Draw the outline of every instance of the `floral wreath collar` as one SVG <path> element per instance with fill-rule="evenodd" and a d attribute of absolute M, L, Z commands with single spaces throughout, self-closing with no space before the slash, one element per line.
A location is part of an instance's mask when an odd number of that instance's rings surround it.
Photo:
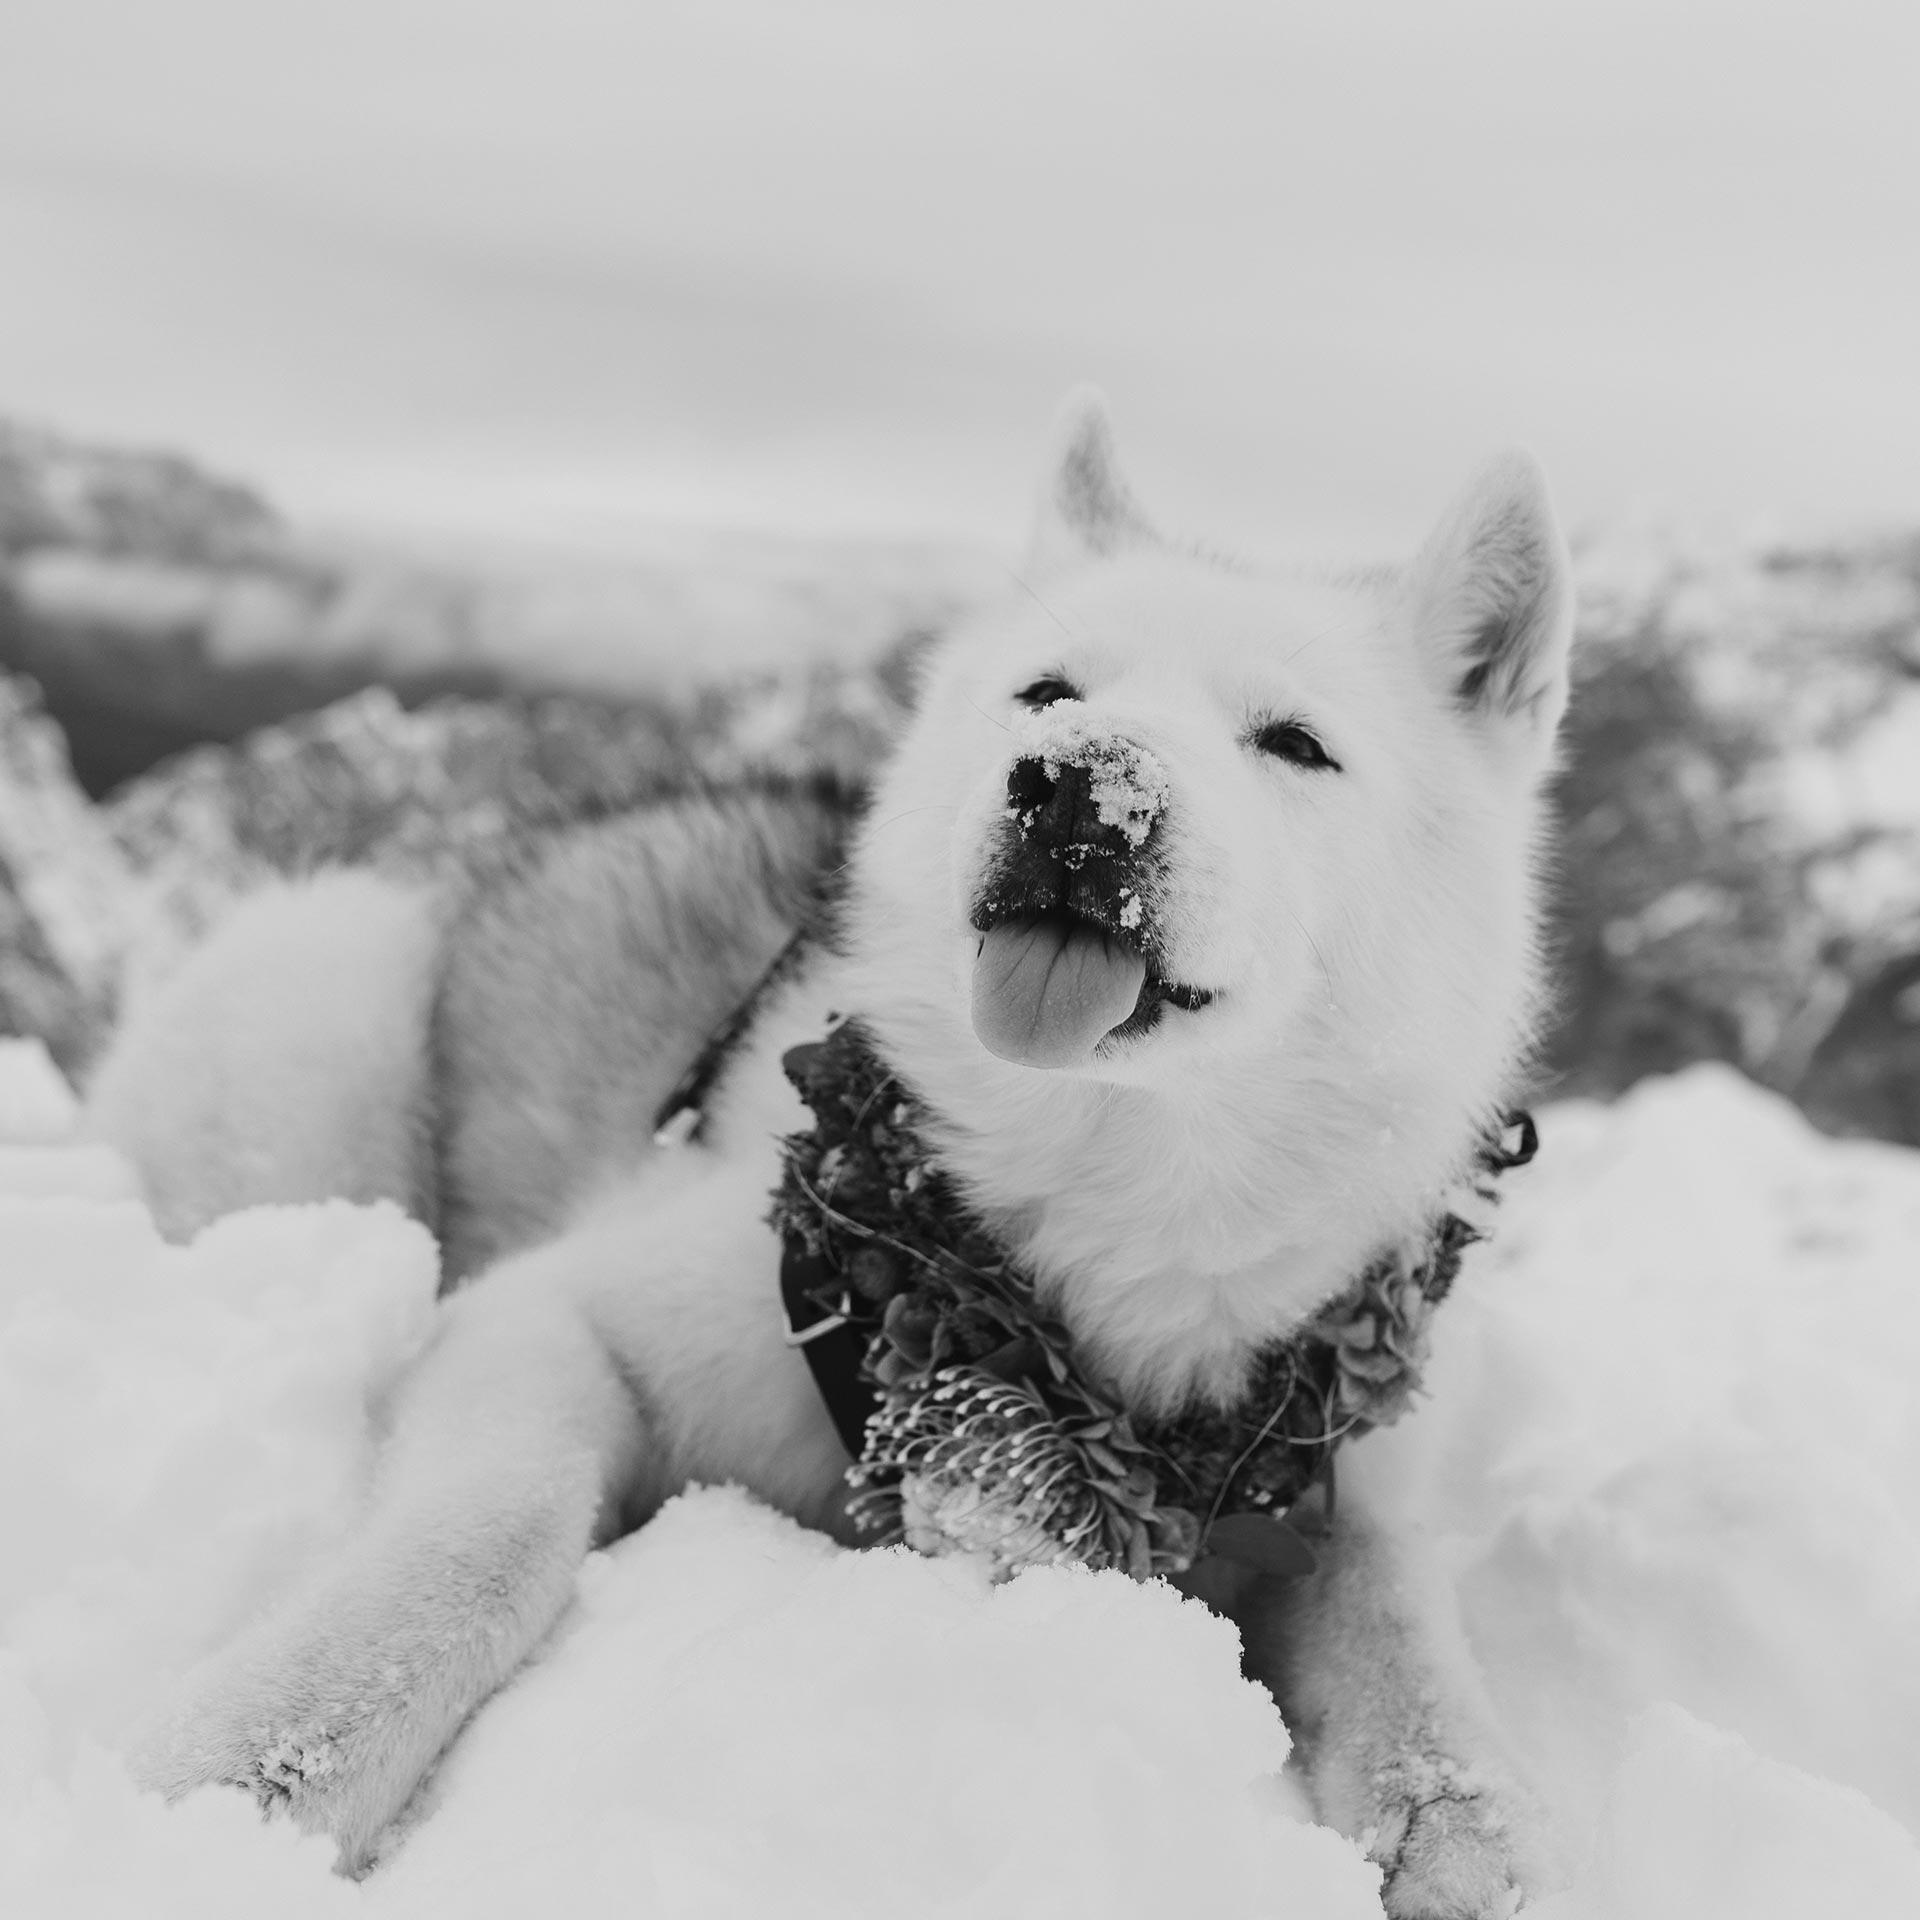
<path fill-rule="evenodd" d="M 783 1241 L 782 1288 L 792 1343 L 802 1349 L 854 1464 L 852 1513 L 865 1532 L 930 1553 L 984 1553 L 1002 1576 L 1034 1563 L 1075 1562 L 1143 1577 L 1180 1572 L 1210 1553 L 1283 1574 L 1310 1571 L 1314 1557 L 1296 1509 L 1315 1486 L 1331 1487 L 1332 1455 L 1342 1439 L 1397 1419 L 1418 1389 L 1432 1314 L 1450 1290 L 1465 1248 L 1485 1236 L 1498 1176 L 1532 1159 L 1538 1140 L 1531 1117 L 1517 1112 L 1481 1146 L 1473 1172 L 1415 1247 L 1380 1257 L 1298 1331 L 1258 1352 L 1241 1399 L 1228 1409 L 1201 1403 L 1162 1420 L 1132 1414 L 1080 1370 L 1068 1330 L 1040 1308 L 1030 1279 L 968 1207 L 924 1139 L 922 1104 L 879 1056 L 857 1020 L 785 1055 L 784 1068 L 814 1113 L 813 1127 L 787 1136 L 770 1218 Z"/>

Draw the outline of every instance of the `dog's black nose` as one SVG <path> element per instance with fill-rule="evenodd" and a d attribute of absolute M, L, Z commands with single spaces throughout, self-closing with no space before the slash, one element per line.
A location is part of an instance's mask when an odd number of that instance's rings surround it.
<path fill-rule="evenodd" d="M 1118 825 L 1102 821 L 1087 767 L 1057 763 L 1052 770 L 1039 758 L 1025 758 L 1013 763 L 1008 780 L 1008 805 L 1021 835 L 1064 856 L 1074 849 L 1111 854 L 1125 849 L 1125 837 Z"/>

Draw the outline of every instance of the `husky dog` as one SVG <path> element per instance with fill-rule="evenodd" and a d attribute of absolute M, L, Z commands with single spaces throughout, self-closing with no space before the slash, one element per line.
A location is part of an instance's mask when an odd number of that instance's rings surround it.
<path fill-rule="evenodd" d="M 654 1111 L 789 939 L 844 823 L 818 795 L 745 792 L 698 797 L 558 837 L 508 875 L 437 893 L 339 874 L 256 901 L 128 1026 L 93 1090 L 93 1124 L 141 1165 L 164 1221 L 180 1232 L 241 1201 L 390 1196 L 439 1226 L 456 1276 L 432 1343 L 399 1390 L 370 1507 L 347 1549 L 208 1671 L 147 1765 L 167 1790 L 231 1781 L 334 1839 L 357 1871 L 463 1720 L 512 1674 L 565 1608 L 580 1558 L 692 1481 L 738 1481 L 804 1521 L 840 1528 L 846 1454 L 783 1320 L 768 1207 L 782 1137 L 807 1123 L 781 1055 L 853 1013 L 935 1121 L 939 1161 L 1022 1264 L 1104 1388 L 1147 1417 L 1238 1391 L 1253 1355 L 1340 1292 L 1381 1250 L 1421 1234 L 1513 1090 L 1535 1009 L 1538 794 L 1567 692 L 1570 570 L 1539 472 L 1518 455 L 1488 466 L 1404 569 L 1336 578 L 1283 578 L 1164 542 L 1117 477 L 1104 411 L 1091 395 L 1069 406 L 1020 594 L 950 638 L 930 661 L 913 718 L 850 842 L 828 931 L 764 993 L 706 1098 L 697 1141 L 655 1143 Z M 1545 1883 L 1537 1819 L 1395 1539 L 1345 1496 L 1315 1573 L 1286 1583 L 1240 1573 L 1207 1582 L 1298 1735 L 1318 1809 L 1381 1862 L 1394 1916 L 1503 1915 Z"/>

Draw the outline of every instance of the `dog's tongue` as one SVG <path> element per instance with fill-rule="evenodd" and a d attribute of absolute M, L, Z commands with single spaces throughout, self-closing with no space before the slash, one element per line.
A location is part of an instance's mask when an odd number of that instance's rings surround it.
<path fill-rule="evenodd" d="M 1086 1062 L 1100 1038 L 1132 1014 L 1146 975 L 1143 959 L 1084 922 L 1029 920 L 1004 923 L 985 934 L 973 969 L 972 1018 L 976 1035 L 990 1051 L 1004 1059 L 1033 1068 L 1061 1068 Z"/>

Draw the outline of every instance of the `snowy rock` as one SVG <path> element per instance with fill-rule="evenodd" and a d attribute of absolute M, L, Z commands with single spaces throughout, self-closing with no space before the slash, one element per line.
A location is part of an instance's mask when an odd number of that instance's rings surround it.
<path fill-rule="evenodd" d="M 63 548 L 187 565 L 217 566 L 274 555 L 285 543 L 285 529 L 264 501 L 249 488 L 214 477 L 177 455 L 84 444 L 47 431 L 0 420 L 0 554 L 17 554 L 41 548 Z"/>
<path fill-rule="evenodd" d="M 305 873 L 327 865 L 369 863 L 415 872 L 499 842 L 515 830 L 618 807 L 684 767 L 665 728 L 655 717 L 584 706 L 517 709 L 483 703 L 448 703 L 410 714 L 386 689 L 372 689 L 227 747 L 204 747 L 175 759 L 124 789 L 104 810 L 114 838 L 140 879 L 149 938 L 136 964 L 163 972 L 172 947 L 199 937 L 239 898 L 273 875 Z"/>
<path fill-rule="evenodd" d="M 375 688 L 227 747 L 204 747 L 157 768 L 116 795 L 103 812 L 115 843 L 137 877 L 139 941 L 128 965 L 137 977 L 154 977 L 263 879 L 338 864 L 370 864 L 407 875 L 443 870 L 456 860 L 485 861 L 531 830 L 601 816 L 688 785 L 757 775 L 854 785 L 871 769 L 898 714 L 897 703 L 868 675 L 823 668 L 713 690 L 687 706 L 563 697 L 521 702 L 442 701 L 411 713 L 386 689 Z"/>
<path fill-rule="evenodd" d="M 760 776 L 856 787 L 871 770 L 902 709 L 889 683 L 868 673 L 821 666 L 805 673 L 759 676 L 677 704 L 558 696 L 536 701 L 442 701 L 412 712 L 379 687 L 224 747 L 204 747 L 165 763 L 96 808 L 76 786 L 58 732 L 25 683 L 0 675 L 0 1033 L 39 1036 L 68 1071 L 81 1071 L 100 1046 L 124 991 L 157 981 L 246 894 L 271 877 L 354 863 L 412 875 L 500 855 L 529 831 L 602 815 L 690 784 Z"/>
<path fill-rule="evenodd" d="M 897 658 L 878 672 L 827 665 L 748 676 L 677 699 L 611 701 L 575 695 L 511 701 L 444 700 L 410 712 L 390 690 L 373 688 L 225 747 L 207 746 L 165 763 L 96 808 L 73 780 L 61 734 L 29 683 L 0 673 L 0 1034 L 39 1036 L 69 1072 L 83 1069 L 102 1041 L 124 988 L 158 979 L 242 897 L 270 877 L 360 861 L 410 874 L 491 855 L 529 830 L 602 815 L 690 784 L 759 776 L 855 787 L 870 773 L 904 706 L 905 665 Z"/>
<path fill-rule="evenodd" d="M 43 714 L 31 687 L 0 674 L 0 1033 L 38 1037 L 63 1061 L 73 1063 L 89 1053 L 113 1008 L 132 872 L 102 820 L 73 780 L 59 728 Z"/>

